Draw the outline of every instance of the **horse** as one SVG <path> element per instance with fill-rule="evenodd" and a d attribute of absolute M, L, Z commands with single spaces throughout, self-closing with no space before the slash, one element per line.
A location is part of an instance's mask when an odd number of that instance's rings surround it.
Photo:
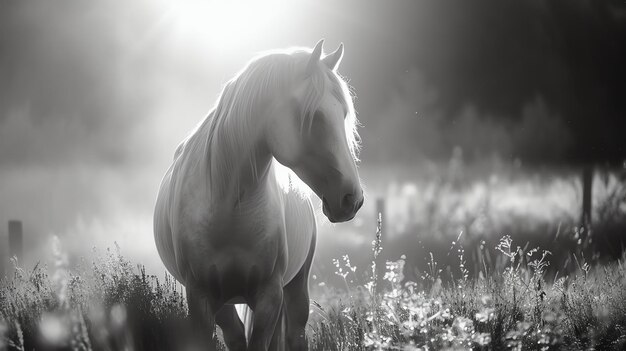
<path fill-rule="evenodd" d="M 364 198 L 357 167 L 360 142 L 352 97 L 347 84 L 336 71 L 345 51 L 342 43 L 336 51 L 322 57 L 323 39 L 313 49 L 299 48 L 270 52 L 256 57 L 226 84 L 215 106 L 196 128 L 176 149 L 173 162 L 163 177 L 157 198 L 154 216 L 154 233 L 157 250 L 167 270 L 185 287 L 191 324 L 202 344 L 215 347 L 215 324 L 222 329 L 225 344 L 231 350 L 307 350 L 305 328 L 309 314 L 308 278 L 316 246 L 317 224 L 311 198 L 312 192 L 321 199 L 323 213 L 331 223 L 350 221 L 362 206 Z M 234 304 L 244 307 L 247 318 L 241 318 Z"/>

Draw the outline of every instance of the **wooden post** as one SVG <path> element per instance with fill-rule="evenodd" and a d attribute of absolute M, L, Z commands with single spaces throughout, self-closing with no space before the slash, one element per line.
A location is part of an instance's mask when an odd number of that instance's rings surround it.
<path fill-rule="evenodd" d="M 6 241 L 6 237 L 2 234 L 0 234 L 0 280 L 4 278 L 7 272 L 6 268 L 8 265 L 9 260 L 6 254 L 6 246 L 7 248 Z"/>
<path fill-rule="evenodd" d="M 582 181 L 582 202 L 581 225 L 582 227 L 586 228 L 591 225 L 592 221 L 592 195 L 593 173 L 593 167 L 590 165 L 588 165 L 583 168 Z"/>
<path fill-rule="evenodd" d="M 18 264 L 22 265 L 24 257 L 23 254 L 23 241 L 22 222 L 15 220 L 10 220 L 8 224 L 9 230 L 9 257 L 17 257 L 18 261 Z"/>

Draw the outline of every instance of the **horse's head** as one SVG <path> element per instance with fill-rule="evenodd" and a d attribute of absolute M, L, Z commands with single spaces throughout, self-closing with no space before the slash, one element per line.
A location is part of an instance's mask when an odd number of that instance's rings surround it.
<path fill-rule="evenodd" d="M 343 54 L 343 44 L 333 53 L 321 58 L 323 41 L 319 41 L 312 53 L 304 55 L 300 61 L 298 71 L 302 73 L 293 82 L 284 99 L 277 99 L 269 115 L 267 138 L 269 147 L 273 155 L 279 162 L 293 170 L 316 194 L 323 201 L 323 212 L 331 222 L 344 222 L 352 219 L 361 207 L 364 199 L 356 164 L 356 153 L 358 136 L 355 129 L 356 121 L 352 100 L 347 85 L 335 72 Z"/>

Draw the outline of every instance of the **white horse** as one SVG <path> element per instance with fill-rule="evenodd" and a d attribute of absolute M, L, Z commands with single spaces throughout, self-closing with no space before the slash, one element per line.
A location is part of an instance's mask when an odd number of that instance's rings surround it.
<path fill-rule="evenodd" d="M 312 51 L 299 49 L 271 53 L 254 59 L 226 85 L 215 107 L 197 128 L 176 150 L 173 162 L 162 180 L 154 214 L 154 233 L 159 254 L 170 273 L 186 287 L 190 318 L 206 345 L 214 345 L 213 332 L 216 322 L 221 328 L 229 350 L 307 349 L 305 329 L 309 313 L 308 278 L 316 244 L 316 225 L 313 208 L 308 195 L 294 189 L 292 181 L 282 187 L 279 174 L 284 165 L 296 174 L 323 201 L 323 213 L 332 222 L 350 221 L 362 206 L 363 194 L 355 162 L 358 142 L 353 104 L 347 85 L 335 71 L 343 55 L 343 44 L 333 53 L 321 58 L 323 40 Z M 252 312 L 246 327 L 239 319 L 234 304 L 246 304 Z"/>

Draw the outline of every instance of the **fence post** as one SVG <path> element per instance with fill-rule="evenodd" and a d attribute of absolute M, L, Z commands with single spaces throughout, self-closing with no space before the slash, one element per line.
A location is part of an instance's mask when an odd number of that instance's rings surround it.
<path fill-rule="evenodd" d="M 582 183 L 582 203 L 581 226 L 587 229 L 591 226 L 592 220 L 592 195 L 593 177 L 594 171 L 592 165 L 587 165 L 583 168 Z"/>
<path fill-rule="evenodd" d="M 5 276 L 7 271 L 6 268 L 8 265 L 9 260 L 7 256 L 7 247 L 6 243 L 8 240 L 5 236 L 5 235 L 0 232 L 0 279 L 3 279 Z"/>

